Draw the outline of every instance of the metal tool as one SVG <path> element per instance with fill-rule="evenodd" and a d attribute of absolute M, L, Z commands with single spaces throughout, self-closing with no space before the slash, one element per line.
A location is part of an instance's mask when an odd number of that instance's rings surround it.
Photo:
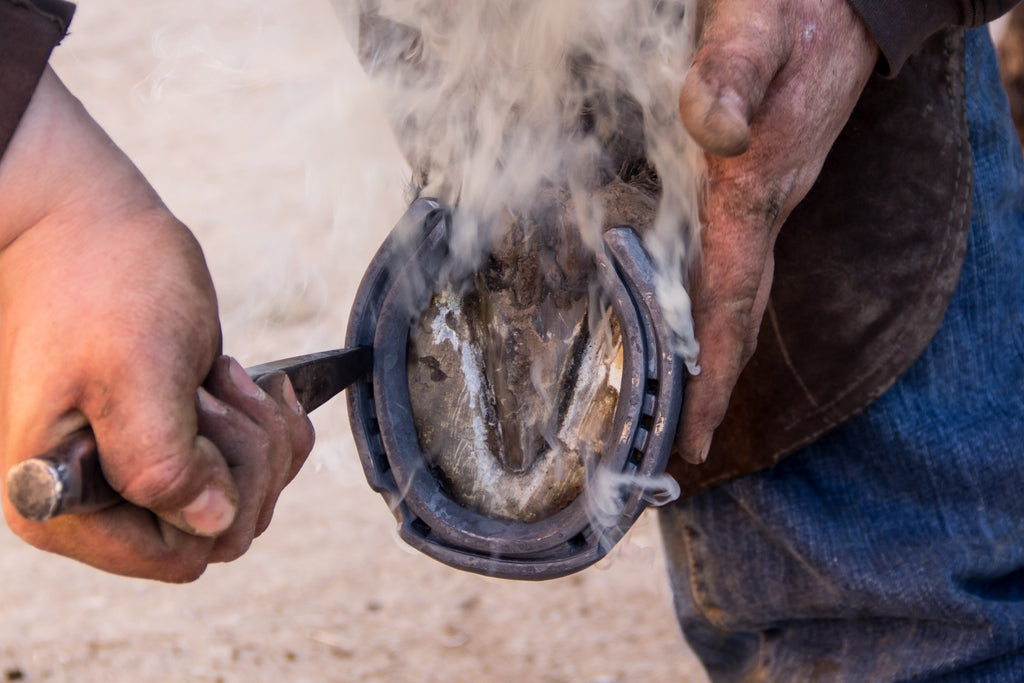
<path fill-rule="evenodd" d="M 47 453 L 28 459 L 12 467 L 7 476 L 8 495 L 15 509 L 25 518 L 37 522 L 43 522 L 59 515 L 82 513 L 100 510 L 124 501 L 104 478 L 93 432 L 87 428 L 78 432 Z M 246 372 L 259 385 L 264 378 L 282 371 L 289 377 L 299 401 L 307 413 L 312 411 L 372 370 L 372 350 L 367 346 L 309 354 L 249 367 Z"/>

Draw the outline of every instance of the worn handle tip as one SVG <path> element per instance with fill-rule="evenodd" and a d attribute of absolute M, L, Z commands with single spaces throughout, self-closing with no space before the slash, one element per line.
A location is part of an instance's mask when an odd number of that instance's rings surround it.
<path fill-rule="evenodd" d="M 59 515 L 85 513 L 101 510 L 122 501 L 121 497 L 110 487 L 101 470 L 94 437 L 91 430 L 85 429 L 71 435 L 60 444 L 46 453 L 23 461 L 13 466 L 7 474 L 8 496 L 14 508 L 26 519 L 37 522 L 44 522 Z"/>
<path fill-rule="evenodd" d="M 40 459 L 29 459 L 12 467 L 7 476 L 7 490 L 10 501 L 19 514 L 26 519 L 36 522 L 44 522 L 57 515 L 64 495 L 64 485 L 57 466 L 50 462 Z"/>

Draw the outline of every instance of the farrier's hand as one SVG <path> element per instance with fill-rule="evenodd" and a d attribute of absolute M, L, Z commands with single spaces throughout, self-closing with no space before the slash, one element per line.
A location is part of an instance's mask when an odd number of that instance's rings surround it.
<path fill-rule="evenodd" d="M 312 429 L 282 375 L 261 392 L 230 359 L 219 357 L 220 332 L 215 295 L 202 254 L 191 233 L 168 212 L 147 183 L 50 71 L 46 72 L 0 165 L 0 475 L 17 462 L 50 449 L 87 422 L 93 426 L 106 478 L 129 502 L 98 513 L 60 517 L 40 525 L 19 517 L 4 496 L 4 513 L 11 528 L 31 544 L 115 573 L 173 581 L 194 580 L 210 562 L 235 559 L 267 524 L 278 494 L 300 465 L 312 446 Z"/>
<path fill-rule="evenodd" d="M 702 26 L 695 61 L 684 81 L 679 108 L 686 128 L 707 153 L 709 178 L 703 210 L 702 260 L 691 290 L 696 333 L 701 346 L 701 373 L 689 382 L 676 446 L 686 460 L 697 463 L 706 459 L 713 431 L 723 419 L 737 376 L 753 353 L 773 274 L 773 246 L 781 225 L 814 182 L 829 150 L 849 116 L 878 58 L 878 47 L 845 0 L 709 0 L 702 5 Z"/>

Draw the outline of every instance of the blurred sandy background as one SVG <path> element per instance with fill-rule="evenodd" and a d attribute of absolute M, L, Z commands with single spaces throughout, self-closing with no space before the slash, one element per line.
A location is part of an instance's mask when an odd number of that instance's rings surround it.
<path fill-rule="evenodd" d="M 282 498 L 272 527 L 239 562 L 212 568 L 192 586 L 169 586 L 112 577 L 27 547 L 3 528 L 0 532 L 0 674 L 9 681 L 530 681 L 547 682 L 704 681 L 703 674 L 677 632 L 653 517 L 645 516 L 626 540 L 600 565 L 570 578 L 539 584 L 503 582 L 460 573 L 404 548 L 395 539 L 393 519 L 382 500 L 365 485 L 340 397 L 313 414 L 320 439 L 308 466 Z M 247 364 L 340 346 L 356 285 L 373 252 L 404 209 L 405 168 L 328 0 L 135 0 L 81 0 L 72 33 L 52 58 L 53 67 L 153 183 L 171 209 L 196 232 L 206 252 L 220 298 L 226 351 Z"/>

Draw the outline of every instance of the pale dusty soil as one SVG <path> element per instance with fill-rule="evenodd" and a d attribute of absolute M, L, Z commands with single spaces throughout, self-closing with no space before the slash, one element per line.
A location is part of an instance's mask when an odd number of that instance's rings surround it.
<path fill-rule="evenodd" d="M 393 520 L 382 500 L 365 486 L 340 398 L 314 414 L 320 438 L 311 463 L 283 497 L 273 526 L 239 562 L 212 568 L 195 585 L 168 586 L 113 577 L 36 551 L 0 530 L 0 668 L 7 680 L 50 681 L 700 681 L 706 679 L 676 631 L 653 517 L 646 516 L 608 561 L 573 577 L 541 584 L 517 584 L 462 574 L 403 548 L 394 538 Z M 326 0 L 175 0 L 81 0 L 73 33 L 52 60 L 57 70 L 203 243 L 221 298 L 227 350 L 247 363 L 340 346 L 357 280 L 380 241 L 404 208 L 402 189 L 407 173 Z"/>

